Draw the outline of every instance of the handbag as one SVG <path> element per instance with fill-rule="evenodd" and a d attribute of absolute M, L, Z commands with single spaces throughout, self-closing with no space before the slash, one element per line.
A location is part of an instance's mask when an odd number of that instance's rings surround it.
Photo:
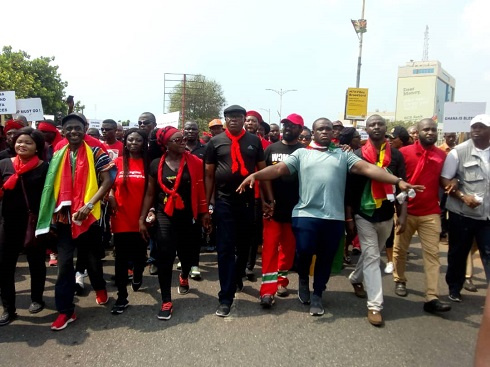
<path fill-rule="evenodd" d="M 24 247 L 28 247 L 35 246 L 37 242 L 35 235 L 36 226 L 37 226 L 38 215 L 33 212 L 30 207 L 22 177 L 20 177 L 21 181 L 21 184 L 28 212 L 27 226 L 24 241 Z"/>

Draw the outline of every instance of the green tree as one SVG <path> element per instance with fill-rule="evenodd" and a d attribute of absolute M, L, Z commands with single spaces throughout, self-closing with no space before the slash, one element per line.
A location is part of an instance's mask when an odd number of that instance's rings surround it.
<path fill-rule="evenodd" d="M 123 120 L 125 121 L 118 120 L 118 124 L 119 123 L 123 126 L 129 126 L 130 124 L 130 120 Z"/>
<path fill-rule="evenodd" d="M 181 116 L 181 119 L 185 118 L 186 121 L 191 120 L 198 122 L 200 131 L 208 131 L 208 122 L 215 118 L 219 118 L 220 113 L 226 102 L 221 85 L 213 80 L 206 80 L 204 76 L 200 75 L 196 75 L 187 79 L 185 83 L 185 117 Z M 169 112 L 182 111 L 182 106 L 184 99 L 184 82 L 182 81 L 173 88 L 170 100 Z"/>
<path fill-rule="evenodd" d="M 12 90 L 16 92 L 16 98 L 31 98 L 38 97 L 42 99 L 43 109 L 45 114 L 54 114 L 59 111 L 67 113 L 67 107 L 63 100 L 65 95 L 64 90 L 69 83 L 62 80 L 61 76 L 58 72 L 58 66 L 51 63 L 56 59 L 53 57 L 41 57 L 33 59 L 24 51 L 12 51 L 12 46 L 4 46 L 0 55 L 0 90 Z"/>
<path fill-rule="evenodd" d="M 78 112 L 83 114 L 85 107 L 85 105 L 83 105 L 82 106 L 81 101 L 77 101 L 74 106 L 74 112 Z"/>

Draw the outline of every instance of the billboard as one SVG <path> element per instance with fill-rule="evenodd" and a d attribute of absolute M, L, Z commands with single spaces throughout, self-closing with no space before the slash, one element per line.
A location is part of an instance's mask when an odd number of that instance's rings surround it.
<path fill-rule="evenodd" d="M 435 113 L 436 85 L 437 76 L 430 76 L 422 77 L 398 78 L 397 98 L 395 120 L 400 121 L 418 121 L 424 118 L 432 118 Z"/>
<path fill-rule="evenodd" d="M 368 98 L 368 88 L 348 88 L 347 90 L 345 110 L 345 119 L 350 120 L 362 120 L 366 119 L 367 112 Z"/>

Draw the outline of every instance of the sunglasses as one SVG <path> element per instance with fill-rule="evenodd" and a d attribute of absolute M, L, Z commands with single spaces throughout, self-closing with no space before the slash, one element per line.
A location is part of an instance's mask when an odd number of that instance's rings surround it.
<path fill-rule="evenodd" d="M 151 125 L 154 123 L 151 121 L 146 120 L 144 121 L 138 121 L 138 125 L 140 126 L 142 125 L 149 126 L 147 125 Z"/>
<path fill-rule="evenodd" d="M 172 143 L 180 144 L 188 139 L 184 137 L 179 137 L 174 139 L 169 140 L 169 142 L 174 142 Z"/>
<path fill-rule="evenodd" d="M 306 136 L 302 135 L 301 134 L 298 138 L 298 140 L 311 140 L 311 135 Z"/>

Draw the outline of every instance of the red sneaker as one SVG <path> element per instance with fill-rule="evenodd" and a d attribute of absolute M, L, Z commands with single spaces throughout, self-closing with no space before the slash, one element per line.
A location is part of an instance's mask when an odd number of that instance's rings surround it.
<path fill-rule="evenodd" d="M 52 323 L 51 328 L 51 330 L 57 331 L 62 330 L 66 328 L 68 324 L 76 320 L 77 318 L 74 312 L 70 317 L 69 315 L 60 313 L 56 320 Z"/>
<path fill-rule="evenodd" d="M 103 305 L 107 303 L 108 301 L 108 295 L 106 289 L 102 289 L 104 290 L 97 290 L 96 293 L 96 303 L 100 305 Z"/>

